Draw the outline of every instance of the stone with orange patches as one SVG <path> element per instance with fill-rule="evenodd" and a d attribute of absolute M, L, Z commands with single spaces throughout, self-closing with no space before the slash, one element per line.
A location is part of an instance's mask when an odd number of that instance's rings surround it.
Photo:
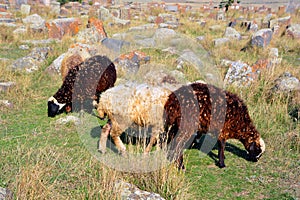
<path fill-rule="evenodd" d="M 87 25 L 89 29 L 92 26 L 94 26 L 99 34 L 102 35 L 103 38 L 106 38 L 107 36 L 107 34 L 104 28 L 103 23 L 101 20 L 94 18 L 90 18 L 88 21 L 88 25 Z"/>
<path fill-rule="evenodd" d="M 78 33 L 79 29 L 79 25 L 81 24 L 80 20 L 75 18 L 66 18 L 64 19 L 56 19 L 46 23 L 47 24 L 45 24 L 48 30 L 48 34 L 49 38 L 63 39 L 62 38 L 63 36 L 68 35 L 72 36 Z"/>

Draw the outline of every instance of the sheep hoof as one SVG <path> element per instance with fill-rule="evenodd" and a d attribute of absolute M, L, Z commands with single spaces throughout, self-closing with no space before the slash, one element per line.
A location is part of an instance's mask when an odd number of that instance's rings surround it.
<path fill-rule="evenodd" d="M 127 158 L 128 156 L 128 155 L 126 151 L 127 150 L 121 150 L 120 152 L 119 150 L 119 154 L 123 157 Z"/>
<path fill-rule="evenodd" d="M 220 163 L 220 161 L 218 164 L 219 168 L 225 168 L 226 167 L 224 163 Z"/>
<path fill-rule="evenodd" d="M 98 152 L 102 154 L 105 154 L 106 152 L 106 150 L 98 149 Z"/>

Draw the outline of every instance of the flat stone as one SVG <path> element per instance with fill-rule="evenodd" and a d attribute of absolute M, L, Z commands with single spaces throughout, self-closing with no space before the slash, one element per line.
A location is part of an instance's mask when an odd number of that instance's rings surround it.
<path fill-rule="evenodd" d="M 74 123 L 76 125 L 80 125 L 81 123 L 80 118 L 70 115 L 67 116 L 62 118 L 58 118 L 60 119 L 56 120 L 56 124 L 63 125 L 67 124 L 68 123 Z"/>
<path fill-rule="evenodd" d="M 44 30 L 46 28 L 45 23 L 46 22 L 41 16 L 37 14 L 32 14 L 34 15 L 27 16 L 26 18 L 22 19 L 22 22 L 26 25 L 30 27 L 31 29 L 38 30 Z"/>
<path fill-rule="evenodd" d="M 4 92 L 15 86 L 17 84 L 14 82 L 0 82 L 0 92 Z"/>
<path fill-rule="evenodd" d="M 5 188 L 0 187 L 0 199 L 3 200 L 7 199 L 8 200 L 13 199 L 13 193 L 9 190 Z"/>
<path fill-rule="evenodd" d="M 215 46 L 220 46 L 224 44 L 229 42 L 231 40 L 228 38 L 218 38 L 213 40 Z"/>
<path fill-rule="evenodd" d="M 5 100 L 0 100 L 0 107 L 3 106 L 7 108 L 13 108 L 13 103 L 9 102 L 11 101 Z"/>
<path fill-rule="evenodd" d="M 291 73 L 287 72 L 286 72 L 281 75 L 275 80 L 275 85 L 272 90 L 275 92 L 281 92 L 286 93 L 294 91 L 300 91 L 300 82 L 298 78 L 294 77 Z"/>
<path fill-rule="evenodd" d="M 151 192 L 141 190 L 136 186 L 135 185 L 119 180 L 121 181 L 116 181 L 115 185 L 115 189 L 121 193 L 121 199 L 132 200 L 163 200 L 165 199 L 158 194 Z"/>
<path fill-rule="evenodd" d="M 229 38 L 240 40 L 241 38 L 241 34 L 233 28 L 231 27 L 227 27 L 224 34 L 224 37 Z"/>

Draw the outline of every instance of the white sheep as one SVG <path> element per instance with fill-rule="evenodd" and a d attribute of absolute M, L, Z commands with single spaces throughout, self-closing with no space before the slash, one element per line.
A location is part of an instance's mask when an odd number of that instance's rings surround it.
<path fill-rule="evenodd" d="M 163 115 L 165 102 L 167 101 L 168 97 L 171 93 L 171 90 L 166 87 L 156 86 L 151 86 L 147 84 L 139 84 L 130 82 L 126 84 L 122 84 L 109 89 L 101 94 L 100 100 L 96 107 L 100 118 L 108 117 L 111 123 L 106 125 L 102 131 L 99 144 L 99 151 L 103 153 L 106 151 L 106 144 L 108 135 L 109 133 L 120 153 L 126 153 L 126 148 L 121 140 L 119 136 L 131 125 L 134 123 L 142 127 L 151 127 L 152 132 L 151 135 L 150 142 L 145 150 L 145 153 L 150 152 L 152 147 L 155 143 L 159 134 L 164 131 L 164 124 Z"/>

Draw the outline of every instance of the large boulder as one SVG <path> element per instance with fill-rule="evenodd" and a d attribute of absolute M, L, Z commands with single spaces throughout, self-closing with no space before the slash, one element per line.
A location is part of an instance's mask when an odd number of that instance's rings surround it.
<path fill-rule="evenodd" d="M 14 70 L 24 70 L 30 73 L 31 72 L 38 70 L 39 68 L 45 61 L 48 56 L 48 55 L 51 50 L 51 48 L 47 47 L 35 47 L 31 52 L 31 53 L 24 57 L 18 59 L 10 66 L 9 67 Z"/>
<path fill-rule="evenodd" d="M 275 85 L 272 90 L 275 92 L 280 93 L 289 93 L 295 91 L 300 90 L 300 83 L 299 79 L 295 77 L 289 72 L 286 72 L 282 74 L 275 80 Z"/>
<path fill-rule="evenodd" d="M 27 17 L 22 19 L 22 21 L 25 25 L 34 30 L 44 30 L 46 28 L 45 23 L 46 22 L 42 17 L 37 14 L 32 14 L 34 15 L 27 16 Z"/>
<path fill-rule="evenodd" d="M 104 28 L 103 23 L 101 20 L 94 18 L 90 18 L 88 21 L 88 23 L 87 28 L 82 30 L 78 33 L 76 37 L 76 41 L 82 43 L 93 44 L 98 43 L 105 38 L 107 38 L 107 34 Z"/>
<path fill-rule="evenodd" d="M 258 31 L 252 36 L 251 45 L 260 47 L 264 47 L 268 46 L 271 41 L 273 33 L 271 29 L 262 29 Z"/>
<path fill-rule="evenodd" d="M 247 64 L 240 61 L 235 62 L 227 61 L 227 63 L 225 64 L 229 65 L 229 68 L 227 72 L 225 77 L 224 82 L 226 86 L 231 85 L 239 86 L 239 87 L 243 86 L 247 86 L 251 84 L 256 78 L 257 76 L 257 72 L 253 72 L 253 71 L 252 67 Z"/>
<path fill-rule="evenodd" d="M 63 39 L 61 38 L 66 35 L 70 35 L 72 36 L 77 34 L 79 30 L 79 25 L 82 23 L 78 20 L 80 19 L 72 18 L 64 18 L 60 19 L 55 19 L 46 23 L 46 26 L 48 29 L 49 38 Z"/>
<path fill-rule="evenodd" d="M 300 24 L 294 24 L 290 26 L 286 31 L 287 35 L 293 38 L 294 39 L 300 39 Z"/>
<path fill-rule="evenodd" d="M 229 38 L 240 40 L 241 38 L 241 34 L 233 28 L 231 27 L 227 27 L 224 34 L 224 37 Z"/>

